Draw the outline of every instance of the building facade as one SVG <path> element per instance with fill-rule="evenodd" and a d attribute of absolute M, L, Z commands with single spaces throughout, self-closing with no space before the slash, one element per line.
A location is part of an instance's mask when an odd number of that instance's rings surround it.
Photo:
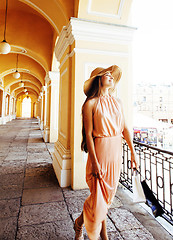
<path fill-rule="evenodd" d="M 173 84 L 167 85 L 163 85 L 159 84 L 157 85 L 147 84 L 137 84 L 136 87 L 134 94 L 134 104 L 137 112 L 152 118 L 156 120 L 164 122 L 173 124 Z"/>

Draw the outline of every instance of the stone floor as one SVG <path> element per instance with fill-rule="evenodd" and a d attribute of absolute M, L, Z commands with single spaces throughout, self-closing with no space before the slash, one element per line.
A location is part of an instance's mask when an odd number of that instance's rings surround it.
<path fill-rule="evenodd" d="M 27 240 L 69 240 L 74 239 L 74 233 L 73 226 L 74 220 L 80 213 L 85 199 L 89 193 L 88 189 L 82 190 L 74 191 L 69 188 L 60 188 L 54 173 L 52 166 L 52 161 L 51 154 L 53 150 L 53 145 L 44 143 L 42 138 L 42 134 L 38 127 L 37 119 L 18 119 L 10 122 L 5 125 L 0 125 L 0 218 L 0 240 L 12 240 L 16 239 Z M 127 194 L 123 187 L 119 186 L 114 202 L 108 214 L 108 232 L 110 240 L 150 240 L 154 239 L 161 240 L 169 240 L 173 238 L 150 214 L 138 204 L 133 204 L 130 198 Z M 88 239 L 86 233 L 85 231 L 85 239 Z"/>

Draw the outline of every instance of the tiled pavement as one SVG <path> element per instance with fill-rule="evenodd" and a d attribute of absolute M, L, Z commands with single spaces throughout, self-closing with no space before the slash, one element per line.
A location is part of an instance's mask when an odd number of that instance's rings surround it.
<path fill-rule="evenodd" d="M 44 143 L 42 139 L 42 135 L 36 119 L 17 119 L 4 125 L 0 125 L 0 240 L 12 240 L 16 239 L 27 240 L 70 240 L 74 239 L 74 234 L 73 225 L 74 219 L 78 216 L 82 209 L 83 203 L 89 193 L 88 189 L 84 190 L 73 191 L 69 188 L 60 189 L 52 167 L 52 162 L 51 153 L 54 145 Z M 139 204 L 133 204 L 126 192 L 120 185 L 119 187 L 114 202 L 108 214 L 108 231 L 110 240 L 150 240 L 154 239 L 161 240 L 168 240 L 172 239 L 171 235 L 144 209 Z M 85 239 L 89 239 L 87 237 L 85 231 Z"/>

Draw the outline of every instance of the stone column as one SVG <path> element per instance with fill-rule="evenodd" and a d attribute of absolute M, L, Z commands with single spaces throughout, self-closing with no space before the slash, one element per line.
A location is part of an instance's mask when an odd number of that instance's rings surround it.
<path fill-rule="evenodd" d="M 88 79 L 92 70 L 97 67 L 107 67 L 116 64 L 122 69 L 123 73 L 121 80 L 116 89 L 115 95 L 121 98 L 123 102 L 126 117 L 129 126 L 131 126 L 132 118 L 132 88 L 131 65 L 131 44 L 134 31 L 134 28 L 121 25 L 103 23 L 72 18 L 67 27 L 64 27 L 59 37 L 55 51 L 57 59 L 60 63 L 60 96 L 59 119 L 58 140 L 55 144 L 53 163 L 54 169 L 61 186 L 66 186 L 71 185 L 73 189 L 78 189 L 87 187 L 85 180 L 85 168 L 87 155 L 80 150 L 82 125 L 81 109 L 86 97 L 83 92 L 83 82 Z"/>
<path fill-rule="evenodd" d="M 50 116 L 50 135 L 49 142 L 56 142 L 58 138 L 58 125 L 59 107 L 59 82 L 60 76 L 59 72 L 51 71 L 47 74 L 49 74 L 49 78 L 51 82 L 51 93 Z"/>
<path fill-rule="evenodd" d="M 1 101 L 2 99 L 1 113 L 1 123 L 0 121 L 1 124 L 5 124 L 6 123 L 5 118 L 5 93 L 3 89 L 1 89 L 2 91 L 2 96 L 0 97 L 2 97 Z"/>
<path fill-rule="evenodd" d="M 40 93 L 41 99 L 41 114 L 40 125 L 40 129 L 43 130 L 44 128 L 44 121 L 45 107 L 45 93 L 44 89 L 45 91 L 45 86 L 42 87 L 42 92 Z"/>
<path fill-rule="evenodd" d="M 44 131 L 43 138 L 45 142 L 49 142 L 50 132 L 50 112 L 51 96 L 51 84 L 50 79 L 47 73 L 45 80 L 46 84 L 45 91 L 45 109 L 44 126 Z"/>

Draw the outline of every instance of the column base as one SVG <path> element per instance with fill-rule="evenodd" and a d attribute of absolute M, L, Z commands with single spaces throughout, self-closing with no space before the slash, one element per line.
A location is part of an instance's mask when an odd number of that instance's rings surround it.
<path fill-rule="evenodd" d="M 67 187 L 71 185 L 71 155 L 70 150 L 65 149 L 63 145 L 58 141 L 55 144 L 53 156 L 53 165 L 54 171 L 58 180 L 60 187 Z"/>
<path fill-rule="evenodd" d="M 43 130 L 44 128 L 44 122 L 42 120 L 40 123 L 40 130 Z"/>
<path fill-rule="evenodd" d="M 50 129 L 51 128 L 45 127 L 43 135 L 44 142 L 49 142 L 50 133 Z"/>

